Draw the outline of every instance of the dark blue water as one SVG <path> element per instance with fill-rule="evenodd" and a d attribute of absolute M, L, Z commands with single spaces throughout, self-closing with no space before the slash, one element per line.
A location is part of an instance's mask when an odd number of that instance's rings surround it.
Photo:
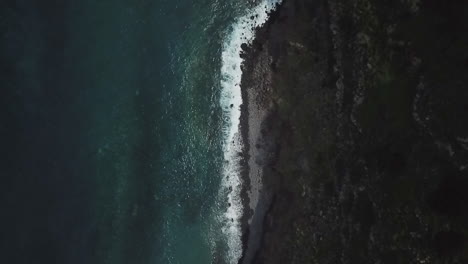
<path fill-rule="evenodd" d="M 242 211 L 239 194 L 242 184 L 238 177 L 237 156 L 242 147 L 238 132 L 240 97 L 240 44 L 252 37 L 250 17 L 252 12 L 264 14 L 264 10 L 255 10 L 249 1 L 188 0 L 92 1 L 24 1 L 3 1 L 0 5 L 1 111 L 0 115 L 1 173 L 2 180 L 0 201 L 3 213 L 0 252 L 0 263 L 235 263 L 241 252 L 239 221 Z M 255 22 L 262 22 L 263 14 Z M 239 20 L 244 15 L 250 19 Z"/>

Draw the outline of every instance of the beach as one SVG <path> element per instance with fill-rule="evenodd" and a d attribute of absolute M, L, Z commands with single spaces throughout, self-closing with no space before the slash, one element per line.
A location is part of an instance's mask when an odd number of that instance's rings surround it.
<path fill-rule="evenodd" d="M 468 1 L 454 0 L 196 0 L 156 1 L 152 0 L 14 1 L 0 1 L 0 106 L 0 200 L 2 232 L 0 239 L 0 263 L 127 264 L 369 264 L 468 264 L 468 77 Z"/>

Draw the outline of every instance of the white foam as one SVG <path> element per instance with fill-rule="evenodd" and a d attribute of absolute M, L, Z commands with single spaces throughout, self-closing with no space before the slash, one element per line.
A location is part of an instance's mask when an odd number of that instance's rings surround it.
<path fill-rule="evenodd" d="M 249 44 L 253 41 L 255 28 L 261 26 L 267 21 L 269 12 L 272 11 L 281 0 L 266 0 L 250 11 L 244 16 L 236 20 L 225 40 L 222 52 L 221 83 L 222 88 L 220 102 L 223 113 L 223 140 L 224 162 L 222 184 L 224 189 L 220 193 L 227 196 L 228 203 L 231 205 L 223 215 L 223 232 L 227 239 L 228 246 L 229 250 L 228 254 L 229 263 L 233 264 L 237 263 L 242 254 L 242 244 L 241 237 L 242 233 L 240 220 L 243 212 L 243 207 L 240 195 L 242 186 L 242 181 L 240 173 L 240 158 L 239 153 L 243 152 L 243 144 L 241 134 L 239 130 L 241 112 L 240 107 L 242 103 L 242 98 L 240 85 L 242 74 L 241 65 L 243 60 L 240 56 L 242 50 L 240 46 L 244 43 Z"/>

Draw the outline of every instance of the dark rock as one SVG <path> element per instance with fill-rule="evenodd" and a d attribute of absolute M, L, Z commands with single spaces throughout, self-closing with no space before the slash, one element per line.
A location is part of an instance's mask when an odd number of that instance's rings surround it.
<path fill-rule="evenodd" d="M 249 48 L 247 44 L 246 43 L 242 43 L 244 44 L 241 44 L 241 47 L 242 51 L 248 51 Z"/>
<path fill-rule="evenodd" d="M 434 240 L 435 247 L 439 256 L 446 257 L 452 256 L 461 251 L 464 247 L 466 240 L 464 235 L 458 232 L 452 231 L 440 231 L 435 235 Z"/>

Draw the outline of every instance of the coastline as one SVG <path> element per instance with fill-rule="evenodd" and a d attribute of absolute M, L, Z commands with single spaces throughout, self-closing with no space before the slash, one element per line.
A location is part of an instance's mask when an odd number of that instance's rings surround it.
<path fill-rule="evenodd" d="M 241 87 L 246 74 L 243 74 L 244 52 L 247 45 L 255 41 L 256 30 L 268 22 L 269 15 L 275 8 L 280 0 L 269 0 L 258 4 L 242 16 L 236 19 L 225 41 L 222 52 L 221 82 L 222 90 L 220 102 L 227 120 L 225 132 L 224 152 L 225 160 L 230 161 L 224 164 L 222 190 L 228 191 L 228 206 L 225 215 L 225 224 L 223 231 L 227 237 L 229 252 L 228 258 L 230 263 L 238 263 L 242 257 L 245 246 L 248 242 L 249 227 L 260 197 L 261 181 L 261 167 L 257 166 L 255 160 L 264 156 L 258 154 L 254 143 L 259 137 L 260 125 L 267 111 L 263 107 L 257 106 L 255 101 L 245 97 L 245 93 Z M 257 97 L 256 94 L 249 97 Z"/>
<path fill-rule="evenodd" d="M 272 191 L 264 182 L 264 175 L 276 154 L 276 136 L 271 127 L 275 124 L 276 107 L 272 99 L 272 71 L 270 67 L 272 63 L 272 57 L 268 49 L 263 48 L 269 32 L 270 25 L 275 22 L 283 4 L 279 4 L 275 10 L 270 13 L 268 21 L 262 26 L 255 30 L 255 38 L 251 45 L 244 45 L 241 55 L 243 59 L 241 89 L 242 97 L 240 129 L 244 144 L 242 164 L 242 176 L 244 187 L 241 192 L 244 210 L 242 221 L 242 233 L 243 253 L 238 263 L 251 263 L 262 243 L 263 224 L 265 216 L 272 202 Z"/>

